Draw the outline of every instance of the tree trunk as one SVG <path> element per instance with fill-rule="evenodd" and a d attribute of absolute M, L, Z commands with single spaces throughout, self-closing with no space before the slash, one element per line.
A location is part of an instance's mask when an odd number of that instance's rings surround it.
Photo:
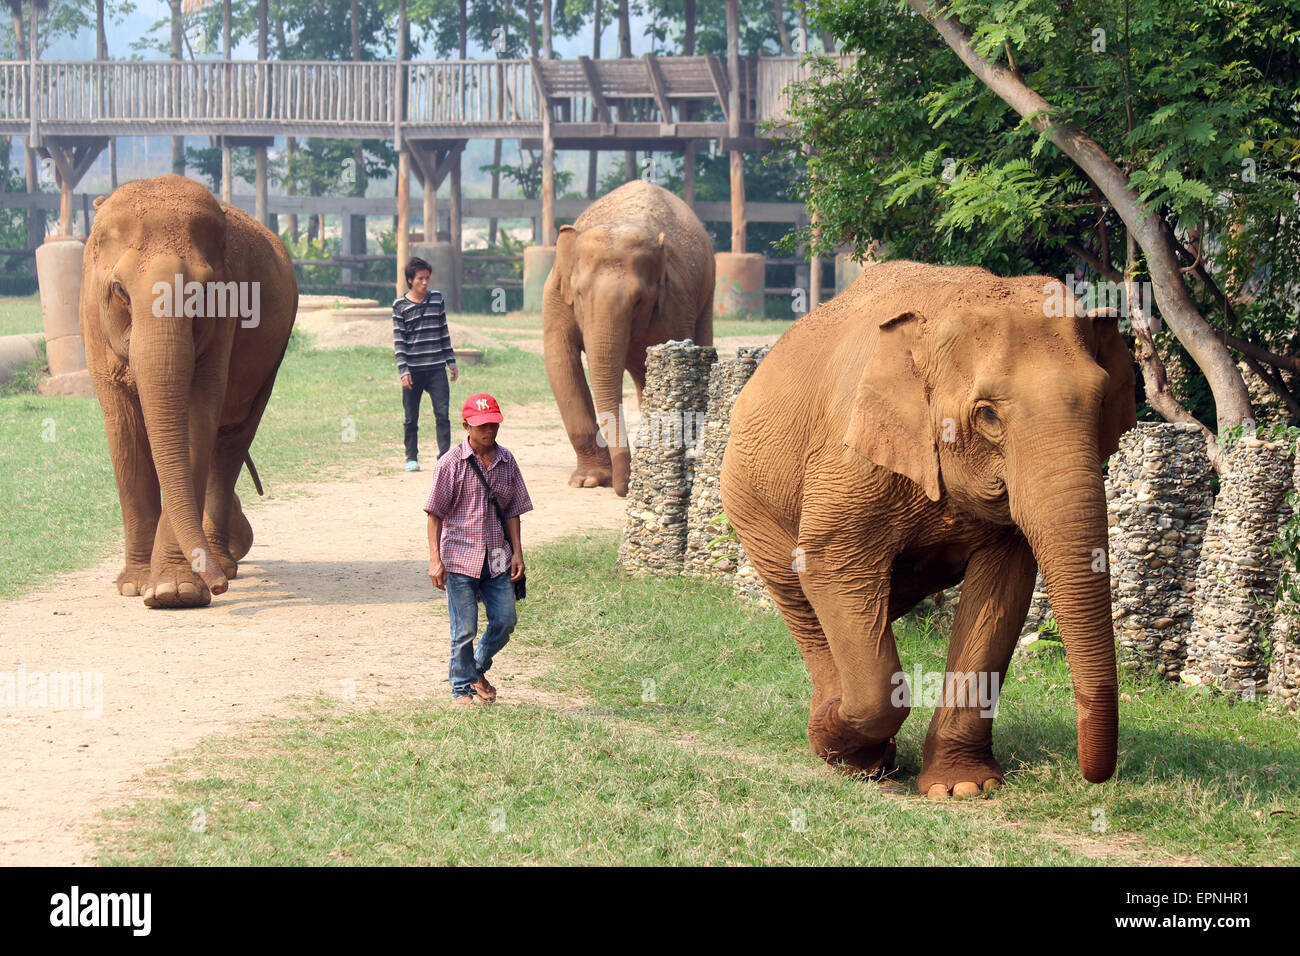
<path fill-rule="evenodd" d="M 170 13 L 170 41 L 169 56 L 174 61 L 180 61 L 183 57 L 183 24 L 181 0 L 168 0 Z M 184 136 L 171 136 L 172 173 L 185 176 L 186 168 Z M 173 96 L 179 96 L 178 92 L 173 87 Z"/>
<path fill-rule="evenodd" d="M 1154 296 L 1164 318 L 1205 375 L 1214 396 L 1219 431 L 1253 418 L 1249 394 L 1241 373 L 1218 334 L 1203 317 L 1189 293 L 1174 251 L 1174 238 L 1163 216 L 1142 206 L 1126 175 L 1094 140 L 1071 122 L 1051 123 L 1051 105 L 1015 73 L 978 55 L 966 28 L 956 20 L 938 14 L 928 7 L 926 0 L 908 0 L 911 7 L 927 19 L 973 73 L 983 83 L 1023 117 L 1034 130 L 1047 131 L 1052 142 L 1080 168 L 1105 195 L 1143 251 L 1153 282 Z M 1209 440 L 1210 459 L 1218 460 L 1219 450 L 1215 441 Z"/>
<path fill-rule="evenodd" d="M 619 54 L 621 58 L 628 58 L 632 57 L 629 9 L 628 0 L 618 0 L 618 14 Z M 624 150 L 625 168 L 625 181 L 630 182 L 637 178 L 636 157 L 636 150 Z M 619 105 L 618 110 L 619 118 L 623 120 L 631 119 L 631 106 L 625 102 Z"/>
<path fill-rule="evenodd" d="M 601 20 L 602 9 L 601 0 L 593 0 L 593 59 L 600 59 L 602 25 Z M 596 195 L 599 157 L 599 152 L 593 149 L 589 151 L 588 162 L 587 187 L 587 198 L 594 199 Z M 687 0 L 687 2 L 693 4 L 695 0 Z"/>
<path fill-rule="evenodd" d="M 793 56 L 793 51 L 785 24 L 782 0 L 773 0 L 774 13 L 776 20 L 780 45 L 784 56 Z"/>

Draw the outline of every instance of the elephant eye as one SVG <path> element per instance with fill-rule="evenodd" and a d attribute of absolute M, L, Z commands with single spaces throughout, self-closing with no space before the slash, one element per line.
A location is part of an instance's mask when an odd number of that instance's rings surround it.
<path fill-rule="evenodd" d="M 999 429 L 1001 426 L 1001 421 L 995 409 L 991 405 L 984 404 L 977 407 L 976 414 L 979 423 L 991 429 Z"/>
<path fill-rule="evenodd" d="M 112 291 L 116 294 L 129 301 L 129 298 L 124 288 L 121 283 L 115 281 L 112 285 Z"/>

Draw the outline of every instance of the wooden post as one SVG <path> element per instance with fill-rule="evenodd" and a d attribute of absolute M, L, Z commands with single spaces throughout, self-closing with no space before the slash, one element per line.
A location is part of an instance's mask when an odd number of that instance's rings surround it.
<path fill-rule="evenodd" d="M 267 148 L 264 144 L 255 148 L 255 217 L 260 224 L 268 225 L 268 165 Z"/>
<path fill-rule="evenodd" d="M 593 0 L 593 45 L 592 60 L 600 59 L 601 35 L 602 30 L 601 21 L 601 0 Z M 593 148 L 588 154 L 587 198 L 594 199 L 596 195 L 599 152 Z"/>
<path fill-rule="evenodd" d="M 260 223 L 269 227 L 270 223 L 268 205 L 268 148 L 265 144 L 255 147 L 256 175 L 256 188 L 255 209 L 256 217 Z M 258 64 L 265 64 L 268 58 L 268 0 L 258 0 L 257 7 L 258 33 Z M 261 71 L 266 66 L 258 66 Z M 264 98 L 263 107 L 266 102 Z"/>
<path fill-rule="evenodd" d="M 425 156 L 425 174 L 423 184 L 423 233 L 425 243 L 431 243 L 437 241 L 437 206 L 436 187 L 434 183 L 434 175 L 437 165 L 437 150 L 430 150 Z"/>
<path fill-rule="evenodd" d="M 734 140 L 739 139 L 741 115 L 738 0 L 726 0 L 727 54 L 729 87 L 728 94 L 728 136 Z M 746 225 L 743 156 L 734 145 L 730 151 L 731 253 L 744 253 Z"/>
<path fill-rule="evenodd" d="M 410 160 L 408 144 L 402 142 L 398 155 L 397 189 L 396 266 L 396 284 L 397 296 L 404 295 L 407 291 L 404 273 L 405 266 L 410 257 L 409 243 L 410 229 Z"/>
<path fill-rule="evenodd" d="M 456 154 L 449 171 L 450 179 L 450 207 L 449 222 L 450 240 L 452 247 L 454 284 L 452 302 L 452 307 L 456 312 L 462 309 L 463 262 L 462 249 L 462 213 L 461 166 L 463 155 L 463 144 L 456 147 Z"/>
<path fill-rule="evenodd" d="M 233 182 L 232 149 L 227 136 L 221 136 L 222 165 L 221 196 L 222 201 L 226 203 L 233 203 Z M 228 63 L 231 59 L 231 8 L 232 0 L 223 0 L 222 13 L 222 29 L 223 59 Z M 229 83 L 229 74 L 227 74 L 227 83 Z"/>
<path fill-rule="evenodd" d="M 409 148 L 403 138 L 402 121 L 404 117 L 404 87 L 403 64 L 406 58 L 407 10 L 407 0 L 400 0 L 393 96 L 394 110 L 394 144 L 398 151 L 398 170 L 396 188 L 397 213 L 396 232 L 396 284 L 397 296 L 405 295 L 406 290 L 404 271 L 406 263 L 410 257 L 409 245 L 410 233 L 410 161 Z"/>
<path fill-rule="evenodd" d="M 685 149 L 683 159 L 683 198 L 686 203 L 693 206 L 695 201 L 696 161 L 694 141 L 687 139 L 685 143 Z M 685 22 L 685 30 L 683 42 L 683 56 L 695 56 L 696 22 L 696 0 L 685 0 L 684 14 Z M 689 121 L 694 119 L 694 106 L 678 105 L 682 120 Z"/>

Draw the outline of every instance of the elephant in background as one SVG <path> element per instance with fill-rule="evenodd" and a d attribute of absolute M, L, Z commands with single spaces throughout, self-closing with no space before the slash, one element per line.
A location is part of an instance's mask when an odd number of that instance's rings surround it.
<path fill-rule="evenodd" d="M 573 487 L 612 486 L 619 496 L 627 495 L 631 459 L 622 404 L 623 371 L 631 373 L 640 400 L 645 380 L 646 348 L 669 340 L 691 338 L 698 345 L 711 345 L 715 263 L 711 242 L 700 220 L 684 202 L 662 187 L 636 179 L 600 198 L 558 234 L 555 263 L 544 288 L 543 309 L 544 348 L 547 374 L 578 462 L 568 484 Z M 580 357 L 586 351 L 592 386 L 587 385 Z"/>
<path fill-rule="evenodd" d="M 283 358 L 296 314 L 298 291 L 292 263 L 280 239 L 237 207 L 220 203 L 204 186 L 176 174 L 124 184 L 94 204 L 98 210 L 84 256 L 80 316 L 90 376 L 103 412 L 125 528 L 125 564 L 115 583 L 121 595 L 142 597 L 149 607 L 203 606 L 226 590 L 253 538 L 234 490 Z"/>
<path fill-rule="evenodd" d="M 1107 514 L 1101 467 L 1136 420 L 1133 363 L 1113 316 L 1088 317 L 1060 282 L 1044 277 L 999 278 L 981 269 L 896 261 L 868 267 L 849 289 L 794 325 L 776 344 L 736 400 L 720 480 L 724 509 L 802 652 L 813 683 L 808 735 L 817 756 L 868 773 L 884 772 L 894 761 L 894 737 L 910 709 L 891 624 L 929 594 L 965 580 L 952 628 L 943 692 L 925 739 L 919 790 L 930 797 L 971 795 L 1005 782 L 992 748 L 992 710 L 960 687 L 974 674 L 1001 686 L 1041 567 L 1065 646 L 1074 686 L 1080 768 L 1089 782 L 1105 782 L 1115 770 L 1117 739 L 1117 678 L 1107 562 Z M 1060 316 L 1051 301 L 1078 307 Z"/>

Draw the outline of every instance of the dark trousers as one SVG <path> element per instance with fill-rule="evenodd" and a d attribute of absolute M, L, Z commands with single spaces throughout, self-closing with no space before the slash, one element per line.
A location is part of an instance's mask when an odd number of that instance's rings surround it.
<path fill-rule="evenodd" d="M 408 461 L 418 460 L 418 424 L 422 397 L 427 392 L 431 399 L 436 421 L 436 431 L 440 457 L 451 448 L 451 432 L 449 416 L 449 385 L 445 364 L 429 367 L 408 369 L 412 379 L 412 388 L 403 388 L 403 405 L 405 414 L 404 429 L 405 452 Z"/>

